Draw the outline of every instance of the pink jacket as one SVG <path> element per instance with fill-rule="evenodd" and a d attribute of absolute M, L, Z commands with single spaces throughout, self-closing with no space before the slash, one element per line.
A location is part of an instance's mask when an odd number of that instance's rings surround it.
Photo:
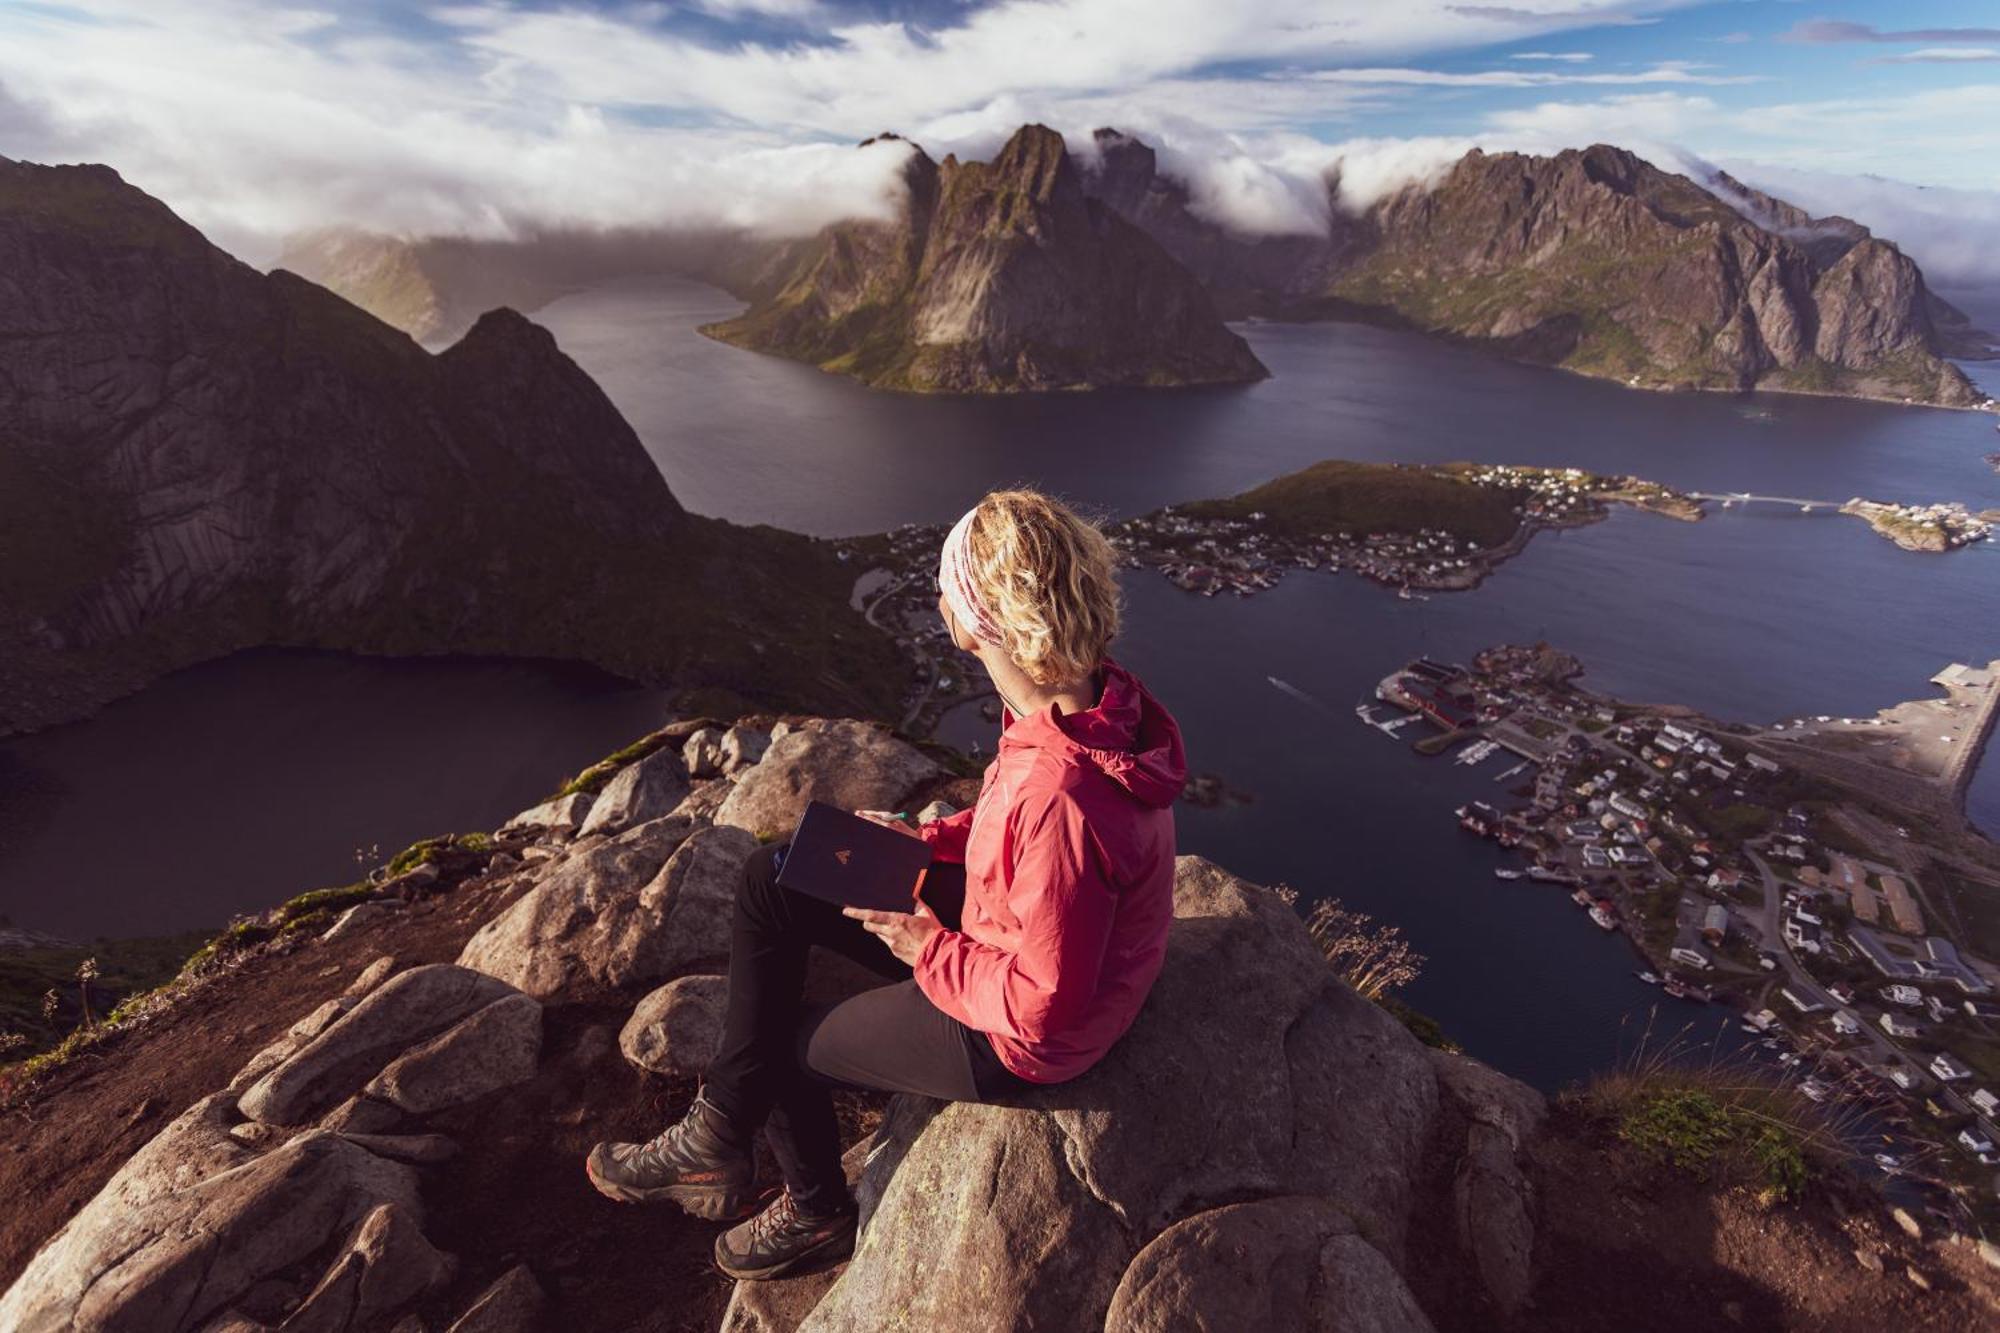
<path fill-rule="evenodd" d="M 938 931 L 927 944 L 913 969 L 918 986 L 940 1010 L 989 1035 L 1003 1065 L 1038 1084 L 1065 1081 L 1091 1067 L 1132 1024 L 1163 962 L 1172 911 L 1175 834 L 1172 806 L 1187 778 L 1183 745 L 1176 722 L 1132 673 L 1106 658 L 1102 697 L 1090 710 L 1058 717 L 1055 709 L 1020 719 L 1005 711 L 998 748 L 975 806 L 922 828 L 936 859 L 966 864 L 966 899 L 960 930 Z"/>

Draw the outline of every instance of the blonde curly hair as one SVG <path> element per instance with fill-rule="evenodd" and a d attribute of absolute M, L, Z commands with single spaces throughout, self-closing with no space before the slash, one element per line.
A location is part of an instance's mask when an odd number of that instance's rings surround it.
<path fill-rule="evenodd" d="M 988 493 L 976 507 L 966 539 L 970 571 L 985 604 L 1001 631 L 1002 645 L 1014 662 L 1038 685 L 1049 686 L 1084 680 L 1098 667 L 1119 630 L 1121 597 L 1112 547 L 1097 526 L 1060 501 L 1031 489 L 1013 489 Z"/>

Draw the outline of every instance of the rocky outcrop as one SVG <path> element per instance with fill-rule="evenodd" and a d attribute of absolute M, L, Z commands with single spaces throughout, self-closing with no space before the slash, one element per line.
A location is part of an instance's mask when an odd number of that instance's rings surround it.
<path fill-rule="evenodd" d="M 1531 1128 L 1538 1095 L 1497 1075 L 1448 1075 L 1400 1024 L 1337 981 L 1286 901 L 1196 858 L 1181 858 L 1167 963 L 1136 1025 L 1098 1068 L 1071 1084 L 1036 1090 L 1005 1106 L 947 1105 L 899 1097 L 871 1146 L 859 1186 L 864 1230 L 852 1264 L 799 1327 L 812 1333 L 900 1326 L 965 1329 L 1430 1328 L 1401 1274 L 1415 1231 L 1451 1226 L 1423 1185 L 1437 1161 L 1470 1162 L 1467 1146 L 1440 1137 L 1474 1114 L 1517 1128 Z M 1506 1235 L 1512 1199 L 1469 1188 L 1462 1207 L 1470 1236 Z M 1494 1254 L 1490 1269 L 1501 1284 L 1525 1277 L 1527 1256 Z"/>
<path fill-rule="evenodd" d="M 0 268 L 10 282 L 0 330 L 0 735 L 70 717 L 174 667 L 257 644 L 299 644 L 392 653 L 479 652 L 590 660 L 630 676 L 788 693 L 787 679 L 811 695 L 827 688 L 808 660 L 832 648 L 873 658 L 887 684 L 861 686 L 881 698 L 839 705 L 888 713 L 900 675 L 892 648 L 845 605 L 851 579 L 815 542 L 766 529 L 742 529 L 685 514 L 638 439 L 598 387 L 536 326 L 509 309 L 492 310 L 437 356 L 323 288 L 282 270 L 262 275 L 216 248 L 164 206 L 101 166 L 46 167 L 0 159 Z"/>
<path fill-rule="evenodd" d="M 261 1330 L 279 1327 L 299 1333 L 371 1333 L 450 1282 L 457 1264 L 425 1235 L 419 1168 L 452 1157 L 457 1145 L 437 1133 L 382 1134 L 349 1129 L 362 1105 L 378 1129 L 465 1105 L 531 1078 L 540 1054 L 541 1006 L 497 980 L 447 965 L 418 967 L 393 975 L 386 959 L 357 982 L 353 993 L 329 1001 L 248 1064 L 229 1087 L 197 1102 L 129 1160 L 91 1202 L 47 1243 L 0 1301 L 0 1328 L 31 1330 Z"/>
<path fill-rule="evenodd" d="M 1267 374 L 1245 342 L 1226 328 L 1199 283 L 1143 231 L 1089 196 L 1059 134 L 1033 124 L 1018 131 L 989 163 L 932 160 L 913 145 L 905 172 L 908 196 L 896 222 L 843 222 L 792 248 L 780 262 L 788 277 L 739 317 L 702 330 L 737 345 L 802 359 L 877 387 L 936 392 L 994 392 L 1244 382 Z"/>
<path fill-rule="evenodd" d="M 844 809 L 900 809 L 903 798 L 943 771 L 915 748 L 872 725 L 854 720 L 815 721 L 773 739 L 759 763 L 743 772 L 714 817 L 718 824 L 735 825 L 766 839 L 791 831 L 810 802 L 817 799 Z"/>
<path fill-rule="evenodd" d="M 1433 185 L 1412 185 L 1356 213 L 1340 206 L 1338 175 L 1328 180 L 1327 227 L 1322 235 L 1243 238 L 1193 213 L 1186 188 L 1160 172 L 1151 148 L 1109 129 L 1098 134 L 1098 165 L 1086 178 L 1089 191 L 1151 234 L 1202 279 L 1230 313 L 1371 319 L 1485 345 L 1505 354 L 1652 387 L 1771 388 L 1970 406 L 1984 398 L 1943 356 L 1980 338 L 1926 288 L 1918 267 L 1897 249 L 1846 218 L 1819 219 L 1723 176 L 1704 186 L 1606 144 L 1544 157 L 1471 151 Z M 1948 320 L 1948 339 L 1933 316 Z"/>

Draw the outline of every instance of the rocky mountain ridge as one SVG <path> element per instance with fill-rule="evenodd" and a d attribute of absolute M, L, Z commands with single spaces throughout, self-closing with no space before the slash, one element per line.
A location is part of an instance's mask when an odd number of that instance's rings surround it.
<path fill-rule="evenodd" d="M 253 645 L 295 644 L 395 653 L 478 652 L 585 659 L 635 677 L 723 686 L 759 681 L 832 703 L 847 692 L 823 666 L 830 651 L 862 652 L 887 681 L 867 709 L 891 707 L 896 669 L 891 649 L 846 608 L 846 577 L 816 542 L 766 529 L 747 530 L 686 514 L 616 408 L 544 331 L 507 308 L 487 312 L 456 344 L 436 355 L 332 293 L 282 270 L 264 275 L 236 261 L 106 166 L 47 167 L 0 160 L 0 269 L 11 285 L 0 350 L 0 735 L 73 717 L 170 669 Z"/>
<path fill-rule="evenodd" d="M 1268 374 L 1240 338 L 1223 326 L 1205 292 L 1158 244 L 1088 195 L 1060 135 L 1038 124 L 1019 130 L 989 162 L 933 161 L 913 144 L 904 175 L 909 194 L 901 217 L 893 223 L 847 222 L 788 248 L 771 267 L 784 278 L 740 316 L 702 329 L 719 340 L 808 361 L 878 387 L 933 392 L 996 392 L 1244 382 Z"/>
<path fill-rule="evenodd" d="M 521 1333 L 540 1328 L 723 1328 L 734 1333 L 885 1329 L 1324 1330 L 1663 1329 L 1715 1324 L 1832 1329 L 1970 1327 L 2000 1313 L 1993 1276 L 1972 1249 L 1921 1243 L 1863 1216 L 1742 1205 L 1636 1166 L 1592 1139 L 1603 1131 L 1473 1060 L 1430 1048 L 1339 981 L 1284 894 L 1252 885 L 1195 856 L 1180 859 L 1167 963 L 1138 1023 L 1096 1070 L 993 1107 L 900 1098 L 843 1100 L 864 1229 L 851 1263 L 775 1283 L 722 1284 L 699 1268 L 714 1229 L 668 1210 L 624 1210 L 591 1192 L 575 1165 L 597 1137 L 645 1137 L 684 1103 L 719 1040 L 720 976 L 736 879 L 759 840 L 790 829 L 809 800 L 881 808 L 972 797 L 977 782 L 874 726 L 849 719 L 755 717 L 671 723 L 493 832 L 421 843 L 297 928 L 212 949 L 182 990 L 17 1094 L 0 1184 L 18 1204 L 0 1226 L 0 1326 L 36 1329 Z M 835 966 L 812 983 L 826 997 L 865 983 Z"/>
<path fill-rule="evenodd" d="M 1185 186 L 1160 172 L 1152 148 L 1114 130 L 1099 130 L 1088 189 L 1152 234 L 1209 286 L 1227 312 L 1297 319 L 1336 317 L 1379 321 L 1479 344 L 1509 355 L 1649 387 L 1828 392 L 1965 407 L 1985 399 L 1944 356 L 1974 351 L 1986 341 L 1962 315 L 1929 291 L 1917 266 L 1898 249 L 1848 219 L 1819 219 L 1723 176 L 1706 187 L 1607 144 L 1545 157 L 1471 150 L 1432 185 L 1409 185 L 1356 214 L 1340 207 L 1338 175 L 1328 181 L 1328 229 L 1324 235 L 1246 239 L 1195 215 Z"/>

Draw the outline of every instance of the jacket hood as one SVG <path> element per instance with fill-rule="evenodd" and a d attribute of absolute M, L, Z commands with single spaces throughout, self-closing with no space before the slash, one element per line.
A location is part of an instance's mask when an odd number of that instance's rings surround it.
<path fill-rule="evenodd" d="M 1048 749 L 1098 769 L 1147 807 L 1167 808 L 1182 794 L 1187 778 L 1187 765 L 1180 729 L 1171 715 L 1132 673 L 1107 657 L 1102 664 L 1103 688 L 1098 703 L 1088 710 L 1058 716 L 1054 705 L 1032 715 L 1016 717 L 1003 728 L 1000 746 Z"/>

